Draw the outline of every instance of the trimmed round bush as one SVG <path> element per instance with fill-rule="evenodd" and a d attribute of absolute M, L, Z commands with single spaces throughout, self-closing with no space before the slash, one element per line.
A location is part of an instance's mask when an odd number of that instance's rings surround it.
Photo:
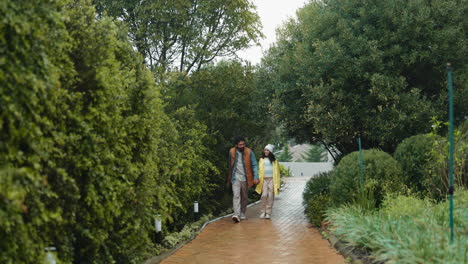
<path fill-rule="evenodd" d="M 308 200 L 312 198 L 321 194 L 329 194 L 329 189 L 331 181 L 331 175 L 333 171 L 330 171 L 326 172 L 322 172 L 315 176 L 309 179 L 304 189 L 303 196 L 303 204 L 305 207 L 308 201 Z"/>
<path fill-rule="evenodd" d="M 420 134 L 408 138 L 402 141 L 397 147 L 394 154 L 394 158 L 399 162 L 402 167 L 404 184 L 414 192 L 418 194 L 423 194 L 425 190 L 424 184 L 424 180 L 426 173 L 426 168 L 431 159 L 431 153 L 434 137 L 429 134 Z"/>
<path fill-rule="evenodd" d="M 311 178 L 307 183 L 304 190 L 303 195 L 303 204 L 305 208 L 305 213 L 313 225 L 319 226 L 324 218 L 324 214 L 326 209 L 328 208 L 330 199 L 329 194 L 330 190 L 329 189 L 331 181 L 331 175 L 333 171 L 319 173 L 317 176 Z"/>
<path fill-rule="evenodd" d="M 371 199 L 375 207 L 379 207 L 386 193 L 400 193 L 404 188 L 401 165 L 390 155 L 383 151 L 376 149 L 371 149 L 363 151 L 364 184 L 361 184 L 360 168 L 359 163 L 359 151 L 353 152 L 345 156 L 335 168 L 330 186 L 330 195 L 333 204 L 338 206 L 347 202 L 354 203 Z"/>

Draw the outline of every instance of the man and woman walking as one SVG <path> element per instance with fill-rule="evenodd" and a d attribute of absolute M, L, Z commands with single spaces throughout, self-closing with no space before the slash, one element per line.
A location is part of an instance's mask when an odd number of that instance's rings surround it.
<path fill-rule="evenodd" d="M 246 219 L 246 212 L 248 200 L 248 188 L 257 185 L 255 191 L 261 195 L 261 213 L 260 218 L 265 218 L 270 219 L 274 200 L 274 196 L 278 194 L 280 185 L 280 177 L 279 164 L 273 153 L 273 145 L 269 144 L 265 147 L 259 162 L 257 162 L 254 152 L 250 148 L 246 147 L 246 143 L 245 138 L 239 136 L 234 139 L 235 146 L 229 150 L 229 171 L 227 181 L 228 184 L 232 185 L 233 199 L 233 209 L 234 213 L 231 219 L 236 223 Z"/>

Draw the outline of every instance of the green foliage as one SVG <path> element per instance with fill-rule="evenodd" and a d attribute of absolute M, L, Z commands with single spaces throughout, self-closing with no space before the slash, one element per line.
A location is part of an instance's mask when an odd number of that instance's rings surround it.
<path fill-rule="evenodd" d="M 218 175 L 219 173 L 208 158 L 210 153 L 206 146 L 205 141 L 208 137 L 205 126 L 195 120 L 193 110 L 185 108 L 181 108 L 171 114 L 173 121 L 168 120 L 161 135 L 165 140 L 159 147 L 163 149 L 172 150 L 177 150 L 158 154 L 160 161 L 163 164 L 161 174 L 165 176 L 167 185 L 171 187 L 171 192 L 163 194 L 157 202 L 166 203 L 174 198 L 174 203 L 169 203 L 170 209 L 165 215 L 167 222 L 169 231 L 176 232 L 191 220 L 193 201 L 199 201 L 200 207 L 200 213 L 210 213 L 214 208 L 209 207 L 210 194 L 216 186 L 210 181 L 211 175 Z"/>
<path fill-rule="evenodd" d="M 394 154 L 394 158 L 401 164 L 404 177 L 404 182 L 413 192 L 423 194 L 425 190 L 424 183 L 426 176 L 426 166 L 431 163 L 431 154 L 432 146 L 434 141 L 430 134 L 422 134 L 410 137 L 404 140 L 398 145 Z"/>
<path fill-rule="evenodd" d="M 303 204 L 305 208 L 305 213 L 309 219 L 311 223 L 319 227 L 325 216 L 325 212 L 330 205 L 331 200 L 330 197 L 330 187 L 332 176 L 333 171 L 328 172 L 323 172 L 311 178 L 307 183 L 304 189 L 303 196 Z"/>
<path fill-rule="evenodd" d="M 152 239 L 153 228 L 152 221 L 156 212 L 164 216 L 165 230 L 175 229 L 174 220 L 186 221 L 186 209 L 191 207 L 194 199 L 207 199 L 214 188 L 208 177 L 218 172 L 207 157 L 209 153 L 204 145 L 207 135 L 207 128 L 199 122 L 192 121 L 194 114 L 190 109 L 181 108 L 167 116 L 164 111 L 159 89 L 148 69 L 127 39 L 127 34 L 108 18 L 96 19 L 96 14 L 88 1 L 8 1 L 0 6 L 1 21 L 0 34 L 0 117 L 0 263 L 35 263 L 44 257 L 44 246 L 57 246 L 57 257 L 61 263 L 139 263 L 159 251 Z"/>
<path fill-rule="evenodd" d="M 268 138 L 269 131 L 273 131 L 273 123 L 258 112 L 266 112 L 264 105 L 259 104 L 259 95 L 255 88 L 255 76 L 252 67 L 243 65 L 236 61 L 222 61 L 217 64 L 209 66 L 190 75 L 179 73 L 168 73 L 163 90 L 163 97 L 166 103 L 165 110 L 169 113 L 176 113 L 181 109 L 187 109 L 184 111 L 192 111 L 193 115 L 184 117 L 184 115 L 175 116 L 171 114 L 176 121 L 183 118 L 187 128 L 193 123 L 198 123 L 206 128 L 206 137 L 194 147 L 200 147 L 203 151 L 196 150 L 217 169 L 209 174 L 207 183 L 214 188 L 212 192 L 202 195 L 200 199 L 206 199 L 204 203 L 210 210 L 216 213 L 228 206 L 232 205 L 231 192 L 224 188 L 227 171 L 227 150 L 233 146 L 232 139 L 239 134 L 245 136 L 249 147 L 253 148 L 255 152 L 259 154 Z"/>
<path fill-rule="evenodd" d="M 213 139 L 219 148 L 215 151 L 222 151 L 224 164 L 226 157 L 226 149 L 232 146 L 232 138 L 237 135 L 244 135 L 248 140 L 250 146 L 256 146 L 255 142 L 261 139 L 265 141 L 264 132 L 271 128 L 271 125 L 267 125 L 269 120 L 258 114 L 264 108 L 258 104 L 258 96 L 255 89 L 254 82 L 254 74 L 252 68 L 235 61 L 222 61 L 216 65 L 208 67 L 189 76 L 182 74 L 171 74 L 164 95 L 164 97 L 168 104 L 166 108 L 169 113 L 183 106 L 191 106 L 195 111 L 197 120 L 203 122 L 207 127 L 209 134 L 213 135 Z"/>
<path fill-rule="evenodd" d="M 365 183 L 363 187 L 359 186 L 358 190 L 356 191 L 354 201 L 353 199 L 353 204 L 360 207 L 361 208 L 369 211 L 374 209 L 379 205 L 380 201 L 375 199 L 376 189 L 379 187 L 377 183 L 379 183 L 374 179 L 370 179 L 365 182 Z"/>
<path fill-rule="evenodd" d="M 334 205 L 340 205 L 349 202 L 354 202 L 367 203 L 366 199 L 369 198 L 374 200 L 372 207 L 378 207 L 387 193 L 400 192 L 404 190 L 402 171 L 400 164 L 390 155 L 380 150 L 374 149 L 370 150 L 363 150 L 364 183 L 361 182 L 359 159 L 359 152 L 354 152 L 344 156 L 340 163 L 336 166 L 334 170 L 332 182 L 330 186 L 330 195 Z"/>
<path fill-rule="evenodd" d="M 187 224 L 183 227 L 181 231 L 177 232 L 171 233 L 165 236 L 161 244 L 164 249 L 162 249 L 162 251 L 165 249 L 170 249 L 174 248 L 177 244 L 184 242 L 194 237 L 200 229 L 205 222 L 206 222 L 212 218 L 212 215 L 205 215 L 199 220 L 195 222 Z"/>
<path fill-rule="evenodd" d="M 321 145 L 311 145 L 310 149 L 305 153 L 301 155 L 303 161 L 306 162 L 326 162 L 327 160 L 327 153 L 325 148 Z"/>
<path fill-rule="evenodd" d="M 379 148 L 391 154 L 403 139 L 416 134 L 430 132 L 431 118 L 435 116 L 446 116 L 446 61 L 454 65 L 455 86 L 460 87 L 456 92 L 456 119 L 459 124 L 468 114 L 466 104 L 468 97 L 467 72 L 468 48 L 464 24 L 467 6 L 463 0 L 444 0 L 436 1 L 414 0 L 365 1 L 355 0 L 346 1 L 326 0 L 322 1 L 312 1 L 297 12 L 298 20 L 291 20 L 278 30 L 278 41 L 268 52 L 262 63 L 261 73 L 264 85 L 275 95 L 273 111 L 290 136 L 294 137 L 300 142 L 325 142 L 327 146 L 333 146 L 345 155 L 356 149 L 356 138 L 361 137 L 364 149 Z"/>
<path fill-rule="evenodd" d="M 202 66 L 208 64 L 216 57 L 231 56 L 238 51 L 248 47 L 251 41 L 256 42 L 262 36 L 260 20 L 255 11 L 255 7 L 250 1 L 244 0 L 227 2 L 222 0 L 176 0 L 168 1 L 156 0 L 132 1 L 114 0 L 93 0 L 100 14 L 106 14 L 123 21 L 129 29 L 130 37 L 140 53 L 145 57 L 151 68 L 184 72 L 189 72 L 193 69 L 199 70 Z"/>
<path fill-rule="evenodd" d="M 48 245 L 51 236 L 48 232 L 54 223 L 63 223 L 64 219 L 61 208 L 49 205 L 47 199 L 57 199 L 57 194 L 51 191 L 48 183 L 50 175 L 54 175 L 62 180 L 64 191 L 71 191 L 70 196 L 76 193 L 74 181 L 59 167 L 55 167 L 53 157 L 62 155 L 56 143 L 64 140 L 54 128 L 54 122 L 61 119 L 60 112 L 68 110 L 62 107 L 61 100 L 68 100 L 62 89 L 55 89 L 70 69 L 69 61 L 61 53 L 67 49 L 67 33 L 60 12 L 65 1 L 3 1 L 0 5 L 0 211 L 0 263 L 33 263 L 44 257 L 44 247 Z M 61 62 L 60 67 L 56 64 Z"/>
<path fill-rule="evenodd" d="M 252 68 L 235 61 L 223 61 L 215 65 L 207 67 L 189 76 L 175 73 L 169 75 L 168 84 L 163 95 L 167 103 L 166 110 L 172 112 L 181 107 L 187 106 L 195 111 L 195 119 L 206 125 L 209 138 L 204 143 L 212 152 L 211 160 L 220 168 L 226 168 L 227 150 L 233 146 L 232 139 L 238 135 L 244 135 L 247 139 L 249 147 L 259 150 L 264 146 L 268 133 L 272 126 L 268 119 L 258 113 L 266 110 L 263 106 L 258 104 L 258 95 L 255 90 L 254 81 L 255 76 Z M 227 171 L 222 171 L 224 177 Z"/>
<path fill-rule="evenodd" d="M 292 162 L 293 158 L 292 153 L 290 151 L 289 145 L 285 145 L 282 152 L 277 156 L 278 161 L 283 162 Z"/>
<path fill-rule="evenodd" d="M 292 175 L 292 173 L 290 169 L 280 164 L 279 163 L 280 171 L 280 177 L 291 177 Z"/>
<path fill-rule="evenodd" d="M 308 200 L 312 198 L 321 194 L 325 194 L 326 195 L 330 193 L 330 186 L 332 178 L 333 171 L 328 171 L 330 172 L 322 172 L 315 176 L 309 179 L 304 189 L 303 196 L 303 205 L 305 206 Z"/>
<path fill-rule="evenodd" d="M 445 198 L 447 194 L 449 185 L 448 162 L 448 154 L 449 144 L 447 138 L 442 138 L 431 133 L 433 144 L 432 142 L 429 160 L 431 161 L 426 164 L 425 169 L 426 176 L 424 180 L 424 185 L 430 197 L 439 200 Z M 454 166 L 453 170 L 454 184 L 454 188 L 462 188 L 466 189 L 468 186 L 468 168 L 467 164 L 468 158 L 468 121 L 464 121 L 455 131 L 454 136 Z"/>
<path fill-rule="evenodd" d="M 345 206 L 338 208 L 332 208 L 327 211 L 327 219 L 332 223 L 331 232 L 339 238 L 347 242 L 351 245 L 369 250 L 374 258 L 378 261 L 383 261 L 390 263 L 462 263 L 466 262 L 466 250 L 468 243 L 466 236 L 468 229 L 468 210 L 466 206 L 468 202 L 468 191 L 461 190 L 455 196 L 454 223 L 455 227 L 454 244 L 449 244 L 448 213 L 448 201 L 436 204 L 429 200 L 422 200 L 415 197 L 397 196 L 388 196 L 384 201 L 381 209 L 377 212 L 364 210 L 358 206 Z"/>
<path fill-rule="evenodd" d="M 434 132 L 430 134 L 417 135 L 404 140 L 397 148 L 393 156 L 401 163 L 404 174 L 404 182 L 413 192 L 417 193 L 422 197 L 430 197 L 437 200 L 444 199 L 447 194 L 449 178 L 448 175 L 448 160 L 447 156 L 448 150 L 448 144 L 447 139 L 439 136 Z M 467 188 L 468 182 L 466 161 L 468 158 L 468 126 L 466 121 L 455 130 L 454 175 L 454 180 L 455 188 Z M 442 124 L 439 121 L 435 126 L 435 130 L 439 130 Z"/>
<path fill-rule="evenodd" d="M 308 200 L 307 204 L 307 208 L 305 211 L 305 213 L 309 220 L 311 224 L 315 225 L 316 226 L 321 226 L 322 221 L 325 219 L 325 213 L 328 208 L 330 205 L 331 197 L 327 194 L 320 194 L 316 196 L 315 196 L 311 199 Z"/>

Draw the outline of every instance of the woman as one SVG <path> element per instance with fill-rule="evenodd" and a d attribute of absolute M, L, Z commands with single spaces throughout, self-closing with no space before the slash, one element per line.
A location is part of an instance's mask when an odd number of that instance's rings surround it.
<path fill-rule="evenodd" d="M 257 185 L 256 190 L 257 193 L 262 194 L 261 199 L 261 211 L 260 218 L 270 219 L 274 200 L 274 196 L 279 193 L 280 183 L 280 171 L 279 164 L 275 157 L 273 153 L 273 145 L 269 144 L 264 148 L 262 155 L 259 161 L 259 173 L 260 183 Z"/>

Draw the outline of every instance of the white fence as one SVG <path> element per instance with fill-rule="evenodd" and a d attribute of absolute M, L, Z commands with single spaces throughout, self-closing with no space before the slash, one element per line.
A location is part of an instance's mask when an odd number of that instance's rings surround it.
<path fill-rule="evenodd" d="M 306 176 L 308 177 L 313 176 L 321 172 L 324 172 L 332 170 L 333 166 L 333 162 L 280 162 L 280 164 L 284 166 L 286 169 L 290 169 L 292 176 Z"/>

